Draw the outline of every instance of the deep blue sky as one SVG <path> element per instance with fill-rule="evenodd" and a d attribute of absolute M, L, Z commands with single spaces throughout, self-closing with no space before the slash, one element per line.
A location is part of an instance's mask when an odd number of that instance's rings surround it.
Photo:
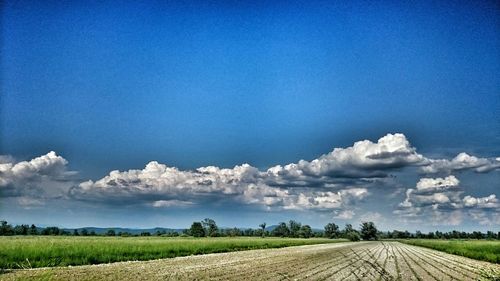
<path fill-rule="evenodd" d="M 374 141 L 388 133 L 401 132 L 426 156 L 450 158 L 463 151 L 482 157 L 500 156 L 500 8 L 496 1 L 398 3 L 394 1 L 366 2 L 352 1 L 256 2 L 218 1 L 154 2 L 136 3 L 108 1 L 6 1 L 2 4 L 0 132 L 0 154 L 10 155 L 20 160 L 28 160 L 53 150 L 68 160 L 70 169 L 78 171 L 82 180 L 102 178 L 112 170 L 142 169 L 152 159 L 184 170 L 210 165 L 225 167 L 248 163 L 263 170 L 274 165 L 313 159 L 338 147 L 346 147 L 359 140 L 369 139 Z M 486 191 L 498 191 L 498 184 Z"/>

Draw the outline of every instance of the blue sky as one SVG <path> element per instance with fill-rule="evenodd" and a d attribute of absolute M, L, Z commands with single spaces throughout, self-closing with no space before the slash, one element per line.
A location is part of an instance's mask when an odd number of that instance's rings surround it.
<path fill-rule="evenodd" d="M 6 1 L 2 10 L 2 27 L 0 121 L 0 152 L 6 165 L 0 177 L 4 179 L 1 216 L 11 221 L 76 226 L 94 225 L 145 226 L 184 226 L 209 214 L 224 225 L 255 226 L 264 216 L 269 223 L 295 218 L 319 227 L 332 220 L 341 223 L 363 219 L 363 214 L 377 214 L 377 219 L 385 228 L 416 227 L 400 210 L 407 189 L 415 189 L 420 179 L 456 177 L 461 183 L 446 185 L 461 191 L 441 191 L 450 199 L 438 201 L 440 213 L 433 212 L 435 225 L 418 225 L 419 229 L 431 228 L 499 229 L 500 217 L 498 203 L 488 205 L 479 199 L 498 194 L 500 178 L 497 166 L 500 153 L 500 60 L 499 5 L 493 1 L 445 3 L 345 2 L 318 1 L 296 2 L 155 2 L 141 3 L 97 2 Z M 385 175 L 367 179 L 365 173 L 355 173 L 361 168 L 333 156 L 326 165 L 338 170 L 313 171 L 306 165 L 298 169 L 309 177 L 299 191 L 287 178 L 279 178 L 279 187 L 266 176 L 242 180 L 231 192 L 218 190 L 202 199 L 192 195 L 198 191 L 190 182 L 176 182 L 180 191 L 172 192 L 170 182 L 156 182 L 158 175 L 145 177 L 158 185 L 152 195 L 143 191 L 140 180 L 117 187 L 127 191 L 127 200 L 113 198 L 113 194 L 101 194 L 104 187 L 95 184 L 114 170 L 144 169 L 151 160 L 185 172 L 208 166 L 231 169 L 246 162 L 263 174 L 274 166 L 313 160 L 338 148 L 348 148 L 358 141 L 369 140 L 376 145 L 381 137 L 396 133 L 405 135 L 395 143 L 413 158 L 411 147 L 424 158 L 393 167 L 370 166 L 372 170 Z M 46 171 L 31 166 L 32 177 L 14 175 L 13 166 L 51 152 L 57 153 L 44 160 L 56 166 Z M 422 166 L 431 167 L 437 158 L 450 161 L 462 151 L 480 160 L 461 158 L 460 170 L 456 161 L 431 173 L 422 172 Z M 342 193 L 341 206 L 319 207 L 318 198 L 331 196 L 317 192 Z M 290 192 L 279 204 L 264 204 L 266 192 Z M 251 184 L 272 188 L 257 195 L 243 196 Z M 368 194 L 350 198 L 342 191 L 364 188 Z M 297 206 L 298 194 L 307 194 L 312 206 Z M 455 225 L 441 224 L 450 215 L 463 218 Z M 478 199 L 474 208 L 465 206 L 465 195 Z M 94 185 L 83 193 L 81 184 L 91 179 Z M 349 182 L 339 171 L 357 174 Z M 396 154 L 383 161 L 403 161 Z M 418 215 L 422 218 L 428 214 L 423 204 Z M 478 172 L 480 162 L 488 170 Z M 223 180 L 217 184 L 219 188 L 229 183 Z M 219 170 L 210 175 L 220 179 Z M 384 152 L 380 145 L 372 149 Z M 335 187 L 325 186 L 335 180 Z"/>

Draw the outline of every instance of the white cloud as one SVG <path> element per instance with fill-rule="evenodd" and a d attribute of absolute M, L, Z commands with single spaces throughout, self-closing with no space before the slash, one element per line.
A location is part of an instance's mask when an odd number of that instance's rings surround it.
<path fill-rule="evenodd" d="M 198 203 L 209 203 L 213 200 L 221 200 L 231 204 L 241 203 L 259 205 L 269 208 L 303 210 L 335 210 L 343 208 L 365 198 L 369 194 L 365 188 L 353 186 L 335 186 L 335 191 L 321 189 L 317 190 L 305 188 L 299 189 L 271 186 L 265 183 L 267 174 L 247 164 L 239 165 L 231 169 L 225 169 L 213 166 L 203 167 L 193 170 L 181 170 L 153 161 L 147 164 L 143 170 L 111 171 L 107 176 L 95 181 L 90 180 L 79 183 L 71 180 L 74 173 L 66 169 L 68 161 L 54 152 L 50 152 L 45 155 L 26 161 L 14 163 L 11 157 L 3 157 L 0 166 L 0 185 L 4 190 L 4 196 L 18 197 L 20 206 L 40 205 L 44 199 L 63 198 L 69 194 L 71 198 L 94 202 L 114 204 L 145 204 L 157 208 L 188 206 Z"/>
<path fill-rule="evenodd" d="M 450 201 L 450 199 L 446 194 L 442 193 L 435 193 L 430 195 L 424 196 L 420 195 L 416 195 L 417 200 L 422 204 L 436 204 L 436 203 L 440 204 L 449 203 Z"/>
<path fill-rule="evenodd" d="M 454 171 L 466 170 L 471 169 L 475 171 L 480 173 L 484 173 L 500 169 L 500 162 L 499 158 L 494 159 L 492 158 L 479 158 L 475 156 L 472 156 L 464 152 L 457 154 L 457 156 L 450 160 L 444 159 L 429 159 L 429 165 L 424 166 L 420 169 L 425 173 L 450 173 Z"/>
<path fill-rule="evenodd" d="M 455 176 L 451 175 L 445 178 L 421 178 L 417 184 L 415 188 L 419 191 L 431 191 L 444 190 L 449 188 L 458 186 L 460 182 Z"/>
<path fill-rule="evenodd" d="M 411 188 L 406 190 L 406 199 L 398 205 L 403 208 L 417 207 L 434 205 L 434 209 L 445 206 L 449 208 L 453 208 L 457 207 L 461 200 L 459 195 L 463 192 L 458 189 L 460 181 L 454 176 L 452 175 L 445 178 L 421 178 L 417 183 L 415 189 Z"/>
<path fill-rule="evenodd" d="M 73 184 L 71 180 L 76 173 L 67 170 L 67 160 L 52 151 L 44 155 L 40 156 L 28 161 L 23 161 L 16 163 L 12 157 L 6 156 L 1 157 L 3 163 L 0 166 L 0 188 L 3 189 L 3 196 L 7 197 L 14 196 L 24 196 L 19 203 L 23 206 L 25 202 L 30 202 L 29 197 L 32 198 L 31 202 L 36 202 L 44 198 L 49 198 L 65 196 L 69 188 Z"/>
<path fill-rule="evenodd" d="M 156 200 L 158 201 L 154 201 L 151 205 L 156 208 L 161 208 L 176 207 L 189 206 L 193 205 L 193 203 L 188 201 L 172 200 Z"/>
<path fill-rule="evenodd" d="M 60 156 L 58 156 L 53 150 L 45 155 L 35 158 L 30 161 L 23 161 L 13 165 L 10 171 L 14 177 L 26 179 L 36 176 L 58 176 L 65 175 L 66 173 L 65 169 L 68 162 Z"/>
<path fill-rule="evenodd" d="M 429 221 L 435 225 L 456 225 L 461 223 L 465 215 L 469 215 L 471 219 L 481 224 L 492 224 L 496 220 L 489 218 L 500 212 L 500 203 L 494 194 L 487 197 L 476 198 L 469 195 L 462 198 L 463 191 L 459 187 L 460 181 L 453 175 L 444 178 L 424 178 L 420 179 L 415 188 L 407 189 L 405 199 L 393 213 L 407 220 L 416 222 Z"/>
<path fill-rule="evenodd" d="M 29 161 L 16 162 L 11 156 L 0 156 L 0 186 L 3 196 L 17 197 L 20 205 L 42 205 L 45 199 L 64 198 L 114 205 L 138 204 L 158 208 L 183 207 L 209 204 L 241 204 L 258 206 L 271 210 L 313 210 L 321 212 L 329 211 L 337 218 L 351 219 L 355 215 L 354 206 L 369 196 L 374 185 L 386 186 L 397 179 L 390 174 L 409 167 L 418 167 L 427 173 L 450 172 L 458 170 L 473 169 L 478 172 L 496 171 L 500 166 L 499 158 L 479 158 L 462 153 L 451 159 L 430 159 L 420 155 L 403 134 L 388 134 L 374 142 L 367 140 L 359 141 L 347 148 L 338 148 L 311 161 L 301 160 L 296 163 L 275 166 L 262 171 L 248 164 L 238 165 L 232 168 L 221 168 L 214 166 L 201 167 L 194 170 L 181 170 L 152 160 L 142 169 L 131 169 L 127 171 L 112 171 L 101 179 L 76 182 L 73 177 L 75 173 L 67 170 L 68 161 L 52 151 Z M 395 213 L 401 216 L 414 218 L 425 216 L 440 218 L 439 213 L 449 213 L 463 208 L 497 210 L 498 203 L 495 195 L 481 198 L 463 197 L 460 182 L 454 175 L 438 178 L 421 178 L 415 187 L 406 190 L 406 197 Z M 415 173 L 415 168 L 406 170 Z"/>
<path fill-rule="evenodd" d="M 164 196 L 168 199 L 198 197 L 213 194 L 242 195 L 246 186 L 259 182 L 257 169 L 246 164 L 229 169 L 222 169 L 212 166 L 199 168 L 193 171 L 184 171 L 152 161 L 142 170 L 117 171 L 113 171 L 108 175 L 97 181 L 87 181 L 82 183 L 76 188 L 72 190 L 73 195 L 80 197 L 85 196 L 92 197 L 99 194 L 106 195 L 103 199 L 107 200 L 113 198 L 105 198 L 110 197 L 120 198 L 126 197 L 149 196 L 154 195 L 159 197 Z"/>
<path fill-rule="evenodd" d="M 374 177 L 386 177 L 385 170 L 395 169 L 413 165 L 421 165 L 425 163 L 426 159 L 421 155 L 417 153 L 415 148 L 411 146 L 409 142 L 403 134 L 388 134 L 374 143 L 368 140 L 360 141 L 356 142 L 352 147 L 342 148 L 336 148 L 331 152 L 311 161 L 300 160 L 297 164 L 291 164 L 284 166 L 277 165 L 269 169 L 266 173 L 279 179 L 287 178 L 296 179 L 304 179 L 308 177 L 344 177 L 351 178 Z"/>
<path fill-rule="evenodd" d="M 340 210 L 338 211 L 334 211 L 334 215 L 333 218 L 348 220 L 353 218 L 355 214 L 355 212 L 351 210 Z"/>
<path fill-rule="evenodd" d="M 468 195 L 463 198 L 463 202 L 466 208 L 467 207 L 473 207 L 489 209 L 492 208 L 500 208 L 500 204 L 498 199 L 497 199 L 495 194 L 492 194 L 487 197 L 476 198 Z"/>
<path fill-rule="evenodd" d="M 335 192 L 320 192 L 300 193 L 296 196 L 292 195 L 293 200 L 289 201 L 284 207 L 286 209 L 316 209 L 321 210 L 342 209 L 348 206 L 357 201 L 364 199 L 368 194 L 367 189 L 363 188 L 349 188 L 351 189 L 346 189 Z"/>
<path fill-rule="evenodd" d="M 307 209 L 327 210 L 342 208 L 366 197 L 369 193 L 365 188 L 351 187 L 334 192 L 328 191 L 302 190 L 296 190 L 270 186 L 265 184 L 264 175 L 255 168 L 247 164 L 228 169 L 223 169 L 216 167 L 202 167 L 192 171 L 183 171 L 152 161 L 143 170 L 131 170 L 122 172 L 114 171 L 98 181 L 87 181 L 82 183 L 76 188 L 72 189 L 71 193 L 75 198 L 107 201 L 116 200 L 120 201 L 133 200 L 137 201 L 154 199 L 153 206 L 158 207 L 174 206 L 173 202 L 181 201 L 185 202 L 208 201 L 215 196 L 220 197 L 224 195 L 236 202 L 288 209 L 302 210 Z"/>

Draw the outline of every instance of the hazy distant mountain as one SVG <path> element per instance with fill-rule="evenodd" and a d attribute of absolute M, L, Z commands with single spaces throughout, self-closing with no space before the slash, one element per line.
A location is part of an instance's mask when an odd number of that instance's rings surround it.
<path fill-rule="evenodd" d="M 114 230 L 117 235 L 120 232 L 125 233 L 125 232 L 129 233 L 133 235 L 139 235 L 144 232 L 148 232 L 154 235 L 157 231 L 161 232 L 165 231 L 167 233 L 171 233 L 176 232 L 180 234 L 186 229 L 182 228 L 178 229 L 158 227 L 154 228 L 133 228 L 111 227 L 107 228 L 101 227 L 82 227 L 80 228 L 76 228 L 81 234 L 82 229 L 86 229 L 89 233 L 93 231 L 97 234 L 105 234 L 109 230 Z M 270 225 L 265 228 L 265 230 L 270 232 L 274 230 L 278 225 Z M 63 228 L 67 231 L 72 232 L 76 229 L 74 228 Z M 321 229 L 313 228 L 313 232 L 324 231 Z M 231 227 L 220 227 L 219 229 L 223 230 L 227 229 L 231 229 Z M 237 228 L 243 231 L 250 228 Z M 255 229 L 257 228 L 252 228 Z"/>
<path fill-rule="evenodd" d="M 76 228 L 80 233 L 83 229 L 85 229 L 89 232 L 93 231 L 97 234 L 104 234 L 109 230 L 114 230 L 117 234 L 120 232 L 125 233 L 125 232 L 129 233 L 133 235 L 138 235 L 144 232 L 148 232 L 152 234 L 154 234 L 158 231 L 162 232 L 164 231 L 167 233 L 172 233 L 174 232 L 181 233 L 185 230 L 183 229 L 161 228 L 160 227 L 154 228 L 141 229 L 131 228 L 111 227 L 107 228 L 95 227 L 84 227 L 80 228 Z M 74 228 L 70 229 L 66 229 L 64 230 L 70 231 L 74 231 Z"/>

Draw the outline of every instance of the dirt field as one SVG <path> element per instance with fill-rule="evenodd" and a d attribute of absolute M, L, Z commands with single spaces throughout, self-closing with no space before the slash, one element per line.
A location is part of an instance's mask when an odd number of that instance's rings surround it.
<path fill-rule="evenodd" d="M 351 243 L 325 244 L 274 249 L 203 255 L 141 262 L 123 262 L 103 265 L 23 270 L 0 275 L 0 280 L 38 279 L 53 280 L 476 280 L 485 279 L 489 275 L 500 273 L 500 265 L 478 261 L 433 250 L 394 242 L 361 242 Z"/>

